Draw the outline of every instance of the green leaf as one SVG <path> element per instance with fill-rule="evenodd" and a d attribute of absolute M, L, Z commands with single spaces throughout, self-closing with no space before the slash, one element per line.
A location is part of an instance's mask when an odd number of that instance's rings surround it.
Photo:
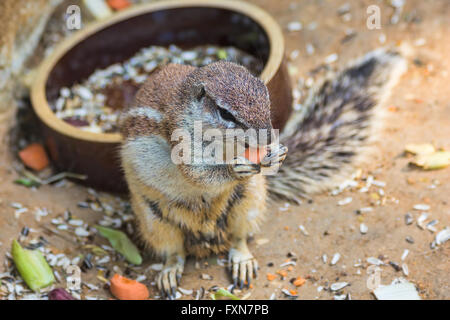
<path fill-rule="evenodd" d="M 102 236 L 108 239 L 111 245 L 115 250 L 123 255 L 127 261 L 135 265 L 140 265 L 142 262 L 142 258 L 137 248 L 131 241 L 126 234 L 120 231 L 109 228 L 96 225 L 95 227 L 99 232 Z"/>
<path fill-rule="evenodd" d="M 224 297 L 229 298 L 232 300 L 239 300 L 241 299 L 231 293 L 227 290 L 222 288 L 219 288 L 215 293 L 211 294 L 211 299 L 213 300 L 217 300 L 217 298 Z"/>
<path fill-rule="evenodd" d="M 16 240 L 13 240 L 12 247 L 12 257 L 18 271 L 25 282 L 33 291 L 38 291 L 42 288 L 44 288 L 52 284 L 55 280 L 52 269 L 48 264 L 41 252 L 37 250 L 29 250 L 22 248 Z"/>

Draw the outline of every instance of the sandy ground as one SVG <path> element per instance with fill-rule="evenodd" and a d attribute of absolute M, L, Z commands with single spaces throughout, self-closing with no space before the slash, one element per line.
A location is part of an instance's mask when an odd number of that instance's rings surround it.
<path fill-rule="evenodd" d="M 339 58 L 332 66 L 342 67 L 353 58 L 382 45 L 379 38 L 384 33 L 387 44 L 410 43 L 413 49 L 409 71 L 402 78 L 385 107 L 390 111 L 376 148 L 377 152 L 368 164 L 362 166 L 362 178 L 372 175 L 378 180 L 385 182 L 384 196 L 377 200 L 380 187 L 372 186 L 367 193 L 347 190 L 336 196 L 324 194 L 314 196 L 312 201 L 297 207 L 291 206 L 286 210 L 283 203 L 270 208 L 268 222 L 250 243 L 251 250 L 258 259 L 261 268 L 259 277 L 250 289 L 237 294 L 241 296 L 251 293 L 250 299 L 267 299 L 274 293 L 276 298 L 285 299 L 280 289 L 296 289 L 288 280 L 300 276 L 308 280 L 298 290 L 298 299 L 332 299 L 335 294 L 326 289 L 333 283 L 344 281 L 351 284 L 340 292 L 351 295 L 352 299 L 374 299 L 367 285 L 367 257 L 377 257 L 386 262 L 393 261 L 402 264 L 401 257 L 406 248 L 410 251 L 404 262 L 410 268 L 408 277 L 388 265 L 381 267 L 381 284 L 389 284 L 394 278 L 403 277 L 416 284 L 422 299 L 450 299 L 450 242 L 431 250 L 430 245 L 436 234 L 419 228 L 416 224 L 406 225 L 403 217 L 410 211 L 415 219 L 422 213 L 412 209 L 415 204 L 425 203 L 430 205 L 428 221 L 438 219 L 436 227 L 438 231 L 450 225 L 450 168 L 436 171 L 423 171 L 407 165 L 411 159 L 403 154 L 405 144 L 429 142 L 450 151 L 450 92 L 448 88 L 450 65 L 450 1 L 409 1 L 404 8 L 404 15 L 415 18 L 408 22 L 402 21 L 395 25 L 388 24 L 394 10 L 381 1 L 375 1 L 381 8 L 382 18 L 382 30 L 370 30 L 365 27 L 366 9 L 373 1 L 351 2 L 351 18 L 348 22 L 336 12 L 345 1 L 253 1 L 253 2 L 268 10 L 285 29 L 288 56 L 293 50 L 299 50 L 299 56 L 291 61 L 293 81 L 308 77 L 308 72 L 321 64 L 328 55 L 337 53 Z M 24 226 L 37 229 L 36 235 L 43 234 L 53 247 L 73 258 L 80 252 L 79 246 L 54 235 L 43 232 L 42 226 L 68 209 L 76 216 L 92 224 L 102 218 L 102 213 L 77 207 L 77 203 L 89 197 L 87 189 L 76 184 L 63 187 L 45 186 L 32 190 L 12 183 L 18 176 L 12 166 L 15 156 L 5 142 L 0 145 L 0 181 L 0 258 L 9 250 L 11 240 L 17 237 Z M 186 289 L 208 289 L 214 285 L 227 287 L 231 282 L 224 267 L 217 265 L 215 257 L 196 264 L 190 259 L 180 286 Z M 295 254 L 296 264 L 283 280 L 278 276 L 274 281 L 268 281 L 265 274 L 288 269 L 279 265 L 287 261 L 290 252 Z M 96 279 L 97 271 L 93 269 L 81 274 L 83 281 L 102 286 L 101 280 Z M 34 207 L 49 208 L 50 214 L 38 223 L 31 213 Z M 19 202 L 31 210 L 16 219 L 11 202 Z M 109 299 L 109 290 L 89 291 L 84 286 L 83 294 Z M 292 21 L 302 21 L 302 31 L 289 32 L 285 26 Z M 144 282 L 150 286 L 152 297 L 157 293 L 151 284 L 154 273 L 150 272 Z M 344 206 L 338 206 L 337 201 L 350 196 L 354 201 Z M 329 261 L 336 252 L 342 256 L 336 265 L 331 266 Z M 370 206 L 374 208 L 372 212 L 357 214 L 355 210 Z M 357 34 L 343 42 L 347 29 L 353 29 Z M 315 53 L 309 56 L 306 51 L 307 42 L 315 47 Z M 362 235 L 359 230 L 360 222 L 368 226 L 368 232 Z M 310 235 L 305 235 L 298 229 L 302 224 Z M 212 275 L 212 280 L 201 279 L 201 274 Z M 5 130 L 0 128 L 2 141 L 6 141 Z M 405 240 L 408 235 L 414 239 L 413 245 Z M 158 262 L 145 259 L 145 266 Z M 107 243 L 96 236 L 95 243 Z M 328 256 L 327 264 L 321 260 L 324 254 Z M 124 263 L 116 263 L 122 269 Z M 326 288 L 319 293 L 318 287 Z"/>

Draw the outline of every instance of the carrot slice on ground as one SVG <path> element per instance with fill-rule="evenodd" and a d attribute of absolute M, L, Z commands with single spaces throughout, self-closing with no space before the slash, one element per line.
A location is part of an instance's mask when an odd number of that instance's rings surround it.
<path fill-rule="evenodd" d="M 39 171 L 45 168 L 49 165 L 49 160 L 47 155 L 42 145 L 38 143 L 34 143 L 29 145 L 25 148 L 19 152 L 19 156 L 23 163 L 28 167 L 34 170 Z"/>
<path fill-rule="evenodd" d="M 299 277 L 293 281 L 293 284 L 297 287 L 299 287 L 303 285 L 306 281 L 306 280 L 301 277 Z"/>
<path fill-rule="evenodd" d="M 145 285 L 135 280 L 129 279 L 118 274 L 115 274 L 111 280 L 110 290 L 113 295 L 117 298 L 121 300 L 144 300 L 148 299 L 149 295 L 149 291 Z"/>
<path fill-rule="evenodd" d="M 121 10 L 126 8 L 130 6 L 132 4 L 127 0 L 107 0 L 108 5 L 113 9 L 116 10 Z"/>
<path fill-rule="evenodd" d="M 262 147 L 258 147 L 260 148 L 248 148 L 245 150 L 244 157 L 250 161 L 254 163 L 260 163 L 262 158 L 264 157 L 266 150 L 266 148 Z"/>
<path fill-rule="evenodd" d="M 276 273 L 285 278 L 286 276 L 287 278 L 287 271 L 285 270 L 277 270 Z"/>
<path fill-rule="evenodd" d="M 277 276 L 273 274 L 267 273 L 267 280 L 270 281 L 274 280 Z"/>

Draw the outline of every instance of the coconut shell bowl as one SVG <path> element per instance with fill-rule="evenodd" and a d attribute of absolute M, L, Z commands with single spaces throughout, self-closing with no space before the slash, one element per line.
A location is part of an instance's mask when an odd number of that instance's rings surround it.
<path fill-rule="evenodd" d="M 120 164 L 118 153 L 122 138 L 119 133 L 96 133 L 83 130 L 57 117 L 53 110 L 61 88 L 69 87 L 86 79 L 95 71 L 126 60 L 133 56 L 142 48 L 154 45 L 167 47 L 174 43 L 182 49 L 202 45 L 233 46 L 262 60 L 264 67 L 259 77 L 264 81 L 270 91 L 272 121 L 273 127 L 279 129 L 283 128 L 291 112 L 292 99 L 290 82 L 285 61 L 283 35 L 279 26 L 269 14 L 255 6 L 241 1 L 197 0 L 177 0 L 138 5 L 118 13 L 107 19 L 96 22 L 81 29 L 59 45 L 49 57 L 44 60 L 39 69 L 32 87 L 31 98 L 33 107 L 42 126 L 42 133 L 46 147 L 55 167 L 59 170 L 87 175 L 87 179 L 83 182 L 89 186 L 111 192 L 123 192 L 127 190 Z"/>

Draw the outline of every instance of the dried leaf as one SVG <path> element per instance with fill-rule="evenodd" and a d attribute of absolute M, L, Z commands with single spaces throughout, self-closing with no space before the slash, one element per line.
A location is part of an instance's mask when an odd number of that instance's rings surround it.
<path fill-rule="evenodd" d="M 433 145 L 429 144 L 409 144 L 405 146 L 405 151 L 416 155 L 432 154 L 433 153 L 436 151 Z"/>
<path fill-rule="evenodd" d="M 446 151 L 440 151 L 430 154 L 425 154 L 419 155 L 416 159 L 412 161 L 412 163 L 423 168 L 425 170 L 430 170 L 441 169 L 446 167 L 450 165 L 450 152 Z"/>

